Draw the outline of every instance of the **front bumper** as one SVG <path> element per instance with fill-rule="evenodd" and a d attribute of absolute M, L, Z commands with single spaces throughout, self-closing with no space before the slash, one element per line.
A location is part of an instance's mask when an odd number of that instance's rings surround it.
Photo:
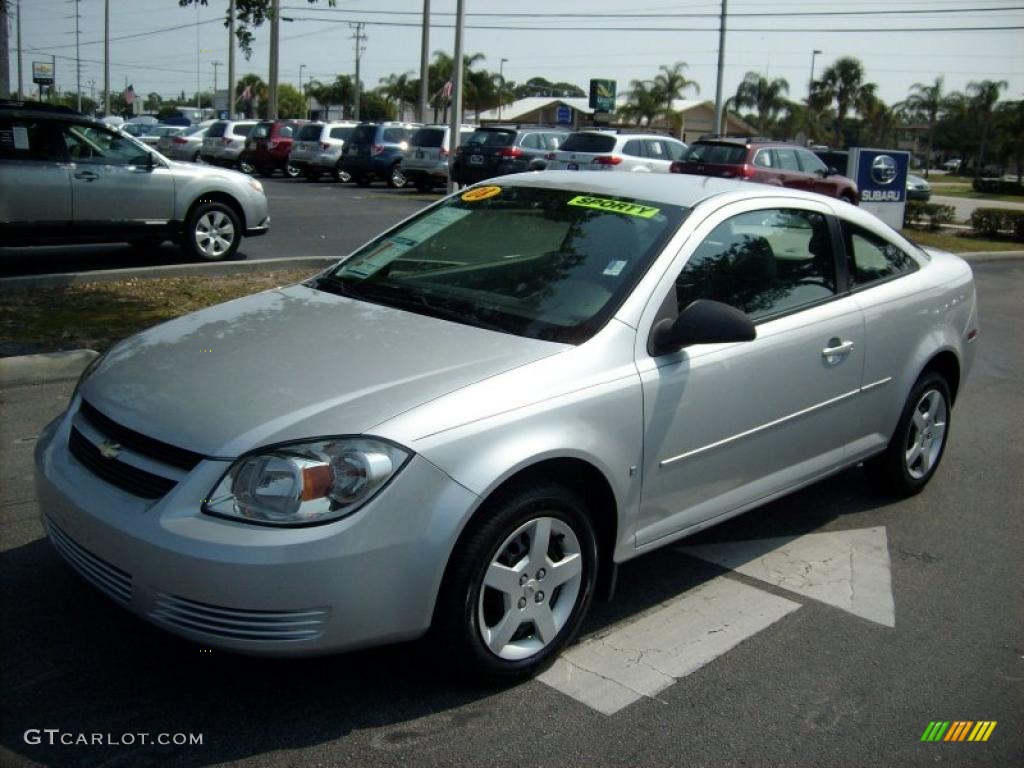
<path fill-rule="evenodd" d="M 478 498 L 418 455 L 414 456 L 381 494 L 353 515 L 333 523 L 305 528 L 276 529 L 215 518 L 199 512 L 202 501 L 230 464 L 222 460 L 203 460 L 159 500 L 142 499 L 99 478 L 72 456 L 67 448 L 72 415 L 77 409 L 77 398 L 68 412 L 45 429 L 36 448 L 36 483 L 42 518 L 54 547 L 73 568 L 108 596 L 141 617 L 187 639 L 207 646 L 251 654 L 285 656 L 322 654 L 414 638 L 428 629 L 444 568 L 462 524 Z"/>

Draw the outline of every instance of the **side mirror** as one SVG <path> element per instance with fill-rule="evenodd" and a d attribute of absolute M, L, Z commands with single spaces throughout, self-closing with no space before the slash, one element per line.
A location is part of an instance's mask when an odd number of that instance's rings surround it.
<path fill-rule="evenodd" d="M 648 346 L 649 353 L 654 357 L 677 351 L 684 347 L 695 344 L 722 343 L 751 341 L 756 338 L 756 328 L 748 316 L 739 310 L 723 303 L 711 300 L 699 299 L 688 305 L 675 320 L 665 319 L 657 323 L 652 330 Z"/>
<path fill-rule="evenodd" d="M 839 175 L 839 171 L 833 166 L 829 166 L 824 174 L 825 178 L 826 177 L 834 175 Z"/>

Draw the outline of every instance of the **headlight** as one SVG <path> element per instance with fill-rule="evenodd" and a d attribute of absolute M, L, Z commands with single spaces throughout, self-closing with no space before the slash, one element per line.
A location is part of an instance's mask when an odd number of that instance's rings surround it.
<path fill-rule="evenodd" d="M 250 187 L 257 192 L 262 193 L 265 191 L 261 182 L 255 179 L 250 178 L 248 182 Z"/>
<path fill-rule="evenodd" d="M 411 454 L 394 445 L 380 440 L 363 438 L 334 438 L 316 441 L 276 446 L 238 459 L 212 491 L 203 507 L 205 513 L 265 525 L 294 526 L 324 523 L 349 515 L 371 499 L 404 465 Z"/>

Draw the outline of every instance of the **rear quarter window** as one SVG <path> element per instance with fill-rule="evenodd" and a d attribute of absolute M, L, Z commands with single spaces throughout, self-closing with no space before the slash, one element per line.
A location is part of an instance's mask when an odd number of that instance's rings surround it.
<path fill-rule="evenodd" d="M 601 153 L 613 151 L 617 138 L 613 135 L 605 135 L 581 133 L 569 135 L 561 146 L 561 150 L 591 153 Z M 627 154 L 641 154 L 638 152 L 630 152 L 626 149 Z M 634 142 L 628 142 L 627 146 Z"/>

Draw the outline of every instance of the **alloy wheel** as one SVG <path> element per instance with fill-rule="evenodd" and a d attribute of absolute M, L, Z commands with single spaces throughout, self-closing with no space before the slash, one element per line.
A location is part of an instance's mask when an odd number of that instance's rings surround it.
<path fill-rule="evenodd" d="M 215 259 L 223 257 L 230 249 L 236 237 L 235 227 L 230 217 L 220 210 L 211 210 L 202 214 L 196 222 L 194 230 L 194 238 L 198 249 L 206 258 Z"/>
<path fill-rule="evenodd" d="M 939 459 L 944 443 L 948 413 L 945 397 L 936 389 L 929 389 L 922 394 L 915 407 L 908 431 L 904 454 L 907 473 L 916 480 L 923 478 L 931 471 Z"/>

